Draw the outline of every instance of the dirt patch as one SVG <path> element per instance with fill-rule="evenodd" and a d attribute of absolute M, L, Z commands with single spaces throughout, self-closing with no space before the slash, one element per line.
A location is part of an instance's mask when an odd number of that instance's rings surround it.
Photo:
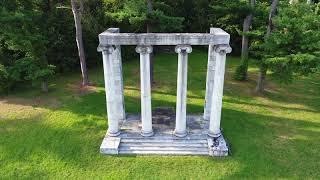
<path fill-rule="evenodd" d="M 74 93 L 75 94 L 80 95 L 84 95 L 97 92 L 97 87 L 92 84 L 92 85 L 87 86 L 83 86 L 80 84 L 67 84 L 67 90 L 68 90 Z"/>
<path fill-rule="evenodd" d="M 43 101 L 38 98 L 34 99 L 13 98 L 8 98 L 6 99 L 1 99 L 0 102 L 0 120 L 6 120 L 19 118 L 17 119 L 32 119 L 32 117 L 37 117 L 41 115 L 45 112 L 46 112 L 46 108 L 43 108 L 43 106 L 49 107 L 48 102 Z M 50 102 L 51 106 L 58 106 L 61 104 L 56 102 Z"/>
<path fill-rule="evenodd" d="M 10 111 L 17 111 L 22 110 L 26 108 L 46 107 L 53 108 L 57 108 L 61 106 L 61 102 L 54 98 L 51 98 L 38 96 L 38 97 L 27 99 L 25 98 L 9 97 L 4 98 L 0 99 L 0 103 L 1 109 L 0 107 L 0 112 L 1 114 L 2 110 L 10 109 Z"/>

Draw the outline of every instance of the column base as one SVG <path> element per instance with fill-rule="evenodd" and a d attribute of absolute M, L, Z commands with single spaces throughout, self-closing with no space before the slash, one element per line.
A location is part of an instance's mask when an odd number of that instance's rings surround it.
<path fill-rule="evenodd" d="M 140 134 L 144 137 L 149 137 L 154 135 L 154 132 L 153 131 L 147 132 L 141 131 L 141 133 Z"/>
<path fill-rule="evenodd" d="M 204 113 L 203 118 L 203 120 L 208 121 L 210 120 L 210 116 L 209 115 L 205 115 Z"/>
<path fill-rule="evenodd" d="M 230 149 L 228 145 L 223 136 L 223 135 L 218 136 L 220 137 L 214 138 L 208 137 L 208 145 L 209 155 L 215 157 L 224 157 L 229 155 L 230 153 Z"/>
<path fill-rule="evenodd" d="M 108 129 L 107 134 L 109 137 L 116 137 L 120 135 L 120 131 L 116 132 L 110 132 Z"/>
<path fill-rule="evenodd" d="M 220 132 L 216 134 L 211 132 L 208 132 L 208 136 L 213 138 L 217 138 L 221 136 L 222 135 L 221 132 L 220 130 Z"/>
<path fill-rule="evenodd" d="M 174 134 L 175 136 L 179 137 L 183 137 L 187 136 L 187 132 L 186 131 L 184 132 L 177 132 L 175 129 Z"/>
<path fill-rule="evenodd" d="M 100 153 L 105 154 L 110 154 L 114 155 L 115 154 L 119 154 L 119 147 L 121 139 L 120 137 L 105 137 L 103 140 L 103 141 L 100 147 Z"/>

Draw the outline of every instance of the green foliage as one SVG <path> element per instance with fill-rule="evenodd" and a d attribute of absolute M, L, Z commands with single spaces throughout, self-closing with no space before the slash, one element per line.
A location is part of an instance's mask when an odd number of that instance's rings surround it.
<path fill-rule="evenodd" d="M 40 62 L 29 57 L 25 57 L 15 61 L 14 64 L 6 68 L 5 66 L 0 64 L 0 92 L 6 93 L 10 91 L 14 86 L 16 84 L 19 82 L 34 82 L 38 80 L 47 80 L 54 75 L 54 72 L 55 66 L 51 65 L 44 66 L 38 63 Z"/>
<path fill-rule="evenodd" d="M 232 36 L 230 44 L 233 49 L 233 54 L 239 55 L 241 51 L 241 44 L 243 32 L 242 33 L 243 28 L 243 24 L 244 20 L 247 15 L 252 13 L 254 18 L 253 19 L 253 23 L 249 33 L 244 34 L 250 37 L 248 38 L 251 39 L 251 36 L 257 36 L 257 34 L 261 34 L 261 32 L 253 32 L 256 30 L 261 28 L 265 28 L 266 23 L 268 18 L 268 12 L 269 1 L 265 0 L 257 1 L 254 10 L 251 6 L 249 0 L 227 0 L 223 1 L 219 0 L 210 1 L 209 5 L 210 10 L 208 14 L 208 23 L 215 27 L 219 27 L 223 29 L 228 32 Z"/>
<path fill-rule="evenodd" d="M 213 1 L 211 6 L 210 6 L 214 14 L 214 16 L 212 20 L 215 20 L 218 27 L 220 27 L 229 32 L 229 33 L 236 34 L 242 31 L 242 23 L 247 14 L 248 14 L 254 11 L 253 10 L 247 2 L 246 0 L 228 0 L 224 1 Z"/>
<path fill-rule="evenodd" d="M 304 2 L 289 6 L 287 1 L 282 1 L 278 15 L 274 22 L 274 31 L 269 38 L 265 39 L 266 26 L 268 22 L 268 16 L 270 4 L 269 0 L 258 0 L 253 10 L 247 0 L 195 0 L 152 0 L 153 10 L 149 12 L 147 6 L 147 0 L 84 0 L 84 13 L 82 17 L 84 43 L 87 57 L 88 68 L 101 64 L 101 55 L 95 51 L 98 44 L 97 35 L 109 27 L 119 27 L 122 32 L 146 32 L 147 24 L 155 32 L 208 32 L 211 26 L 222 28 L 231 35 L 231 44 L 234 55 L 240 54 L 241 46 L 241 35 L 249 36 L 250 42 L 250 58 L 257 59 L 257 64 L 266 66 L 272 71 L 273 77 L 283 82 L 291 82 L 296 75 L 307 75 L 320 69 L 318 65 L 319 49 L 319 4 L 308 5 Z M 37 81 L 51 77 L 54 68 L 55 72 L 61 73 L 79 70 L 79 64 L 76 44 L 74 23 L 71 10 L 67 8 L 57 8 L 61 6 L 66 7 L 70 6 L 70 0 L 49 1 L 31 0 L 0 0 L 0 63 L 6 71 L 9 75 L 7 80 L 12 88 L 18 84 L 26 84 L 32 81 Z M 249 33 L 242 33 L 242 23 L 248 13 L 253 13 L 253 22 Z M 133 47 L 122 47 L 123 60 L 128 60 L 138 56 Z M 246 62 L 236 70 L 235 79 L 245 79 Z M 29 66 L 30 72 L 25 69 L 17 70 L 22 62 Z M 29 72 L 25 79 L 20 77 Z M 18 73 L 12 77 L 11 72 Z"/>
<path fill-rule="evenodd" d="M 235 74 L 234 72 L 233 78 L 236 80 L 243 81 L 247 79 L 248 63 L 248 59 L 243 59 L 241 63 L 236 69 Z"/>
<path fill-rule="evenodd" d="M 14 65 L 9 68 L 10 76 L 11 79 L 17 81 L 25 81 L 44 80 L 48 79 L 54 74 L 54 70 L 55 66 L 51 65 L 48 65 L 44 67 L 41 66 L 38 61 L 32 58 L 26 57 L 27 58 L 22 58 L 16 61 Z"/>
<path fill-rule="evenodd" d="M 7 67 L 8 76 L 5 80 L 11 86 L 2 87 L 2 89 L 10 88 L 14 83 L 19 82 L 46 80 L 55 73 L 53 70 L 54 66 L 48 64 L 46 56 L 48 41 L 46 37 L 46 32 L 41 22 L 44 12 L 36 11 L 36 5 L 29 2 L 30 4 L 19 5 L 17 1 L 16 7 L 12 9 L 4 7 L 0 8 L 0 22 L 3 26 L 0 30 L 0 39 L 2 43 L 1 48 L 4 48 L 19 56 L 11 56 L 11 62 L 6 59 L 1 60 Z"/>
<path fill-rule="evenodd" d="M 319 66 L 320 62 L 320 18 L 319 12 L 316 11 L 316 6 L 306 4 L 305 2 L 292 5 L 282 4 L 279 9 L 278 15 L 274 19 L 274 31 L 263 41 L 258 41 L 254 43 L 252 47 L 256 56 L 262 60 L 259 63 L 267 65 L 272 72 L 273 77 L 283 83 L 288 83 L 292 81 L 296 75 L 307 75 L 315 72 Z"/>
<path fill-rule="evenodd" d="M 158 0 L 152 1 L 153 10 L 149 13 L 146 0 L 103 0 L 106 8 L 106 16 L 115 20 L 116 22 L 124 24 L 126 28 L 123 30 L 129 30 L 137 32 L 146 32 L 146 26 L 149 25 L 152 27 L 152 31 L 157 32 L 172 32 L 181 31 L 183 27 L 182 23 L 185 18 L 173 16 L 174 9 L 170 8 L 164 1 Z"/>
<path fill-rule="evenodd" d="M 319 88 L 320 74 L 316 74 L 311 77 L 301 79 L 289 85 L 284 88 L 271 81 L 274 90 L 264 96 L 251 96 L 250 89 L 255 85 L 252 81 L 240 83 L 236 83 L 228 77 L 225 82 L 227 87 L 224 93 L 221 125 L 223 129 L 224 136 L 231 145 L 232 156 L 223 158 L 215 159 L 211 157 L 187 156 L 131 156 L 127 155 L 113 156 L 104 156 L 99 153 L 99 146 L 105 135 L 107 127 L 103 71 L 100 66 L 99 69 L 92 69 L 90 76 L 92 81 L 97 85 L 97 91 L 80 95 L 72 88 L 66 88 L 66 84 L 77 84 L 79 80 L 79 72 L 66 74 L 54 81 L 56 91 L 52 91 L 45 95 L 41 95 L 35 90 L 25 90 L 14 97 L 2 98 L 0 105 L 0 175 L 1 179 L 142 179 L 197 179 L 201 180 L 224 179 L 319 179 L 320 119 L 320 93 Z M 157 85 L 152 93 L 152 107 L 165 106 L 175 107 L 176 99 L 176 78 L 177 58 L 176 54 L 161 54 L 156 57 L 155 65 Z M 195 52 L 189 53 L 188 93 L 187 113 L 203 114 L 205 81 L 207 60 L 207 52 Z M 126 112 L 140 113 L 140 92 L 138 71 L 140 64 L 133 60 L 123 63 Z M 232 71 L 238 64 L 241 58 L 233 58 L 229 56 L 227 61 L 226 76 L 230 77 Z"/>

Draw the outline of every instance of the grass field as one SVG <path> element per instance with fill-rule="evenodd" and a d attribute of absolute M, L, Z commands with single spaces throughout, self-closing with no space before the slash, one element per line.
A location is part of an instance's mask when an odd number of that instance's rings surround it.
<path fill-rule="evenodd" d="M 223 101 L 222 126 L 224 134 L 232 149 L 232 155 L 226 158 L 197 157 L 189 156 L 104 156 L 99 153 L 99 147 L 107 128 L 104 88 L 102 69 L 90 69 L 90 79 L 96 85 L 85 89 L 79 88 L 79 74 L 67 74 L 57 77 L 50 85 L 50 91 L 49 95 L 42 94 L 35 90 L 24 89 L 7 97 L 1 97 L 0 102 L 0 179 L 32 179 L 45 178 L 60 179 L 64 178 L 79 179 L 116 179 L 120 178 L 141 179 L 241 179 L 268 178 L 320 179 L 320 74 L 299 79 L 292 84 L 285 86 L 268 80 L 267 91 L 264 96 L 255 95 L 253 91 L 258 70 L 254 66 L 250 67 L 249 80 L 245 82 L 232 81 L 232 73 L 240 59 L 229 57 L 227 63 L 227 70 Z M 156 55 L 155 66 L 155 76 L 156 84 L 152 94 L 152 106 L 175 106 L 177 58 L 175 54 Z M 188 113 L 203 113 L 207 54 L 198 51 L 191 53 L 189 61 L 188 88 Z M 125 86 L 125 104 L 127 112 L 140 112 L 139 65 L 137 60 L 123 63 Z"/>

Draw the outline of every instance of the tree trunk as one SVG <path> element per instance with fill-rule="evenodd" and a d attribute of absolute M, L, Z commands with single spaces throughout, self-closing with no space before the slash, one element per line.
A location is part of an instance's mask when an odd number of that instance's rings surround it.
<path fill-rule="evenodd" d="M 270 12 L 269 14 L 269 18 L 267 30 L 266 38 L 269 37 L 269 36 L 273 29 L 273 23 L 272 19 L 276 14 L 277 7 L 279 0 L 273 0 L 271 6 Z"/>
<path fill-rule="evenodd" d="M 256 93 L 262 93 L 264 92 L 265 84 L 267 69 L 268 68 L 264 65 L 261 65 L 260 69 L 259 70 L 259 74 L 257 83 L 256 90 L 255 88 Z"/>
<path fill-rule="evenodd" d="M 43 80 L 41 83 L 41 91 L 44 93 L 48 93 L 48 81 L 47 80 Z"/>
<path fill-rule="evenodd" d="M 248 57 L 248 49 L 249 39 L 247 35 L 242 35 L 242 44 L 241 59 L 244 60 L 242 59 L 247 59 Z M 244 21 L 243 26 L 243 33 L 245 33 L 249 32 L 249 29 L 251 25 L 252 18 L 252 14 L 251 14 L 247 16 Z"/>
<path fill-rule="evenodd" d="M 255 91 L 258 93 L 263 93 L 264 91 L 265 86 L 265 82 L 267 70 L 267 65 L 266 65 L 262 62 L 260 66 L 260 70 L 257 82 L 257 85 Z M 271 33 L 273 29 L 273 23 L 272 19 L 276 14 L 277 7 L 279 0 L 273 0 L 271 6 L 269 16 L 269 20 L 267 29 L 266 38 L 268 38 Z"/>
<path fill-rule="evenodd" d="M 81 18 L 83 11 L 83 4 L 82 0 L 78 0 L 76 3 L 76 0 L 71 0 L 72 11 L 73 13 L 75 25 L 76 33 L 76 39 L 78 50 L 79 57 L 82 75 L 82 84 L 83 86 L 87 86 L 89 83 L 87 69 L 85 56 L 83 40 L 82 35 L 82 31 Z"/>
<path fill-rule="evenodd" d="M 45 7 L 43 11 L 45 12 L 44 15 L 45 15 L 44 18 L 45 19 L 50 21 L 52 13 L 52 7 L 51 0 L 47 0 L 45 3 L 46 6 Z M 48 93 L 48 79 L 43 79 L 41 83 L 41 91 L 44 93 Z M 40 64 L 44 67 L 47 67 L 48 66 L 48 62 L 47 55 L 45 52 L 45 55 L 42 60 Z M 47 32 L 46 33 L 49 37 L 50 32 L 48 30 L 48 25 L 46 25 Z M 48 22 L 47 24 L 49 24 Z"/>
<path fill-rule="evenodd" d="M 238 75 L 242 77 L 244 77 L 239 79 L 240 80 L 245 80 L 247 79 L 248 61 L 248 57 L 249 39 L 247 35 L 243 34 L 242 37 L 242 42 L 241 59 L 241 65 L 239 66 L 244 66 L 241 68 L 244 68 L 244 71 L 241 71 L 242 75 Z M 250 29 L 251 23 L 252 25 L 253 15 L 251 11 L 250 15 L 249 13 L 244 20 L 243 25 L 243 33 L 248 33 Z M 255 6 L 256 1 L 254 0 L 248 0 L 251 2 L 249 2 L 252 8 L 256 7 Z"/>
<path fill-rule="evenodd" d="M 155 82 L 154 81 L 154 54 L 153 51 L 150 55 L 150 77 L 151 85 L 152 87 Z M 153 11 L 152 0 L 147 0 L 147 5 L 148 15 L 150 15 L 152 12 Z M 151 33 L 152 31 L 152 26 L 149 18 L 148 16 L 147 24 L 146 22 L 147 29 L 147 33 Z"/>

